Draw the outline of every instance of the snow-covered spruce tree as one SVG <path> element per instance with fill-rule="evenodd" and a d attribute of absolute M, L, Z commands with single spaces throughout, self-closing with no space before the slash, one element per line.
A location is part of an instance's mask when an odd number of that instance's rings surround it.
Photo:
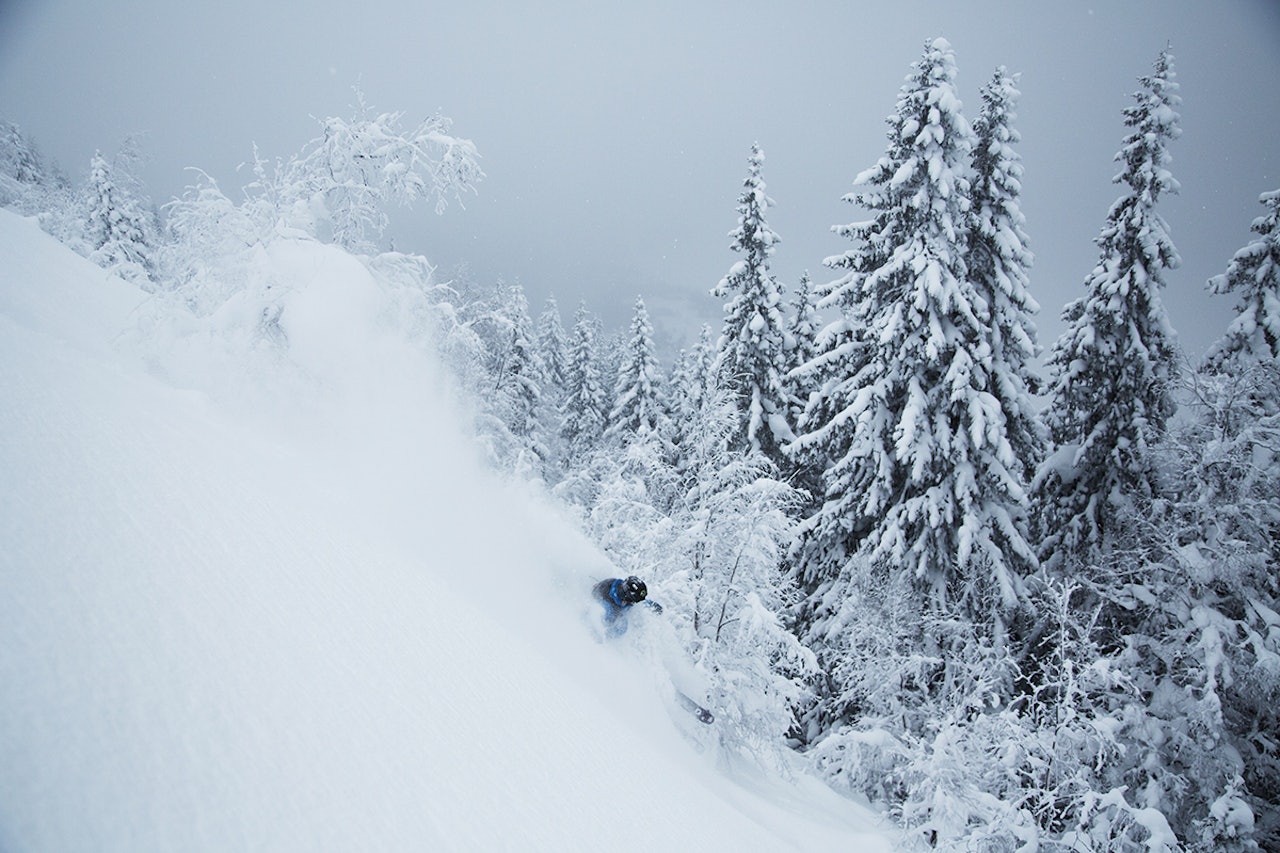
<path fill-rule="evenodd" d="M 17 124 L 6 120 L 0 120 L 0 175 L 18 185 L 37 186 L 47 182 L 48 178 L 48 171 L 39 153 Z M 0 195 L 0 203 L 9 204 L 11 200 L 7 195 Z"/>
<path fill-rule="evenodd" d="M 807 271 L 801 275 L 791 302 L 791 312 L 787 327 L 789 346 L 787 351 L 786 368 L 784 379 L 791 405 L 789 423 L 798 423 L 804 411 L 808 389 L 801 385 L 794 371 L 811 361 L 817 353 L 816 344 L 817 336 L 823 325 L 819 319 L 811 277 Z"/>
<path fill-rule="evenodd" d="M 1022 170 L 1021 159 L 1013 147 L 1021 138 L 1013 124 L 1018 93 L 1017 78 L 1001 66 L 982 90 L 983 110 L 976 122 L 971 194 L 973 218 L 969 231 L 968 255 L 969 277 L 981 299 L 987 303 L 991 357 L 989 392 L 999 401 L 1012 458 L 1011 469 L 1017 472 L 1023 486 L 1030 482 L 1046 452 L 1047 438 L 1032 395 L 1039 392 L 1041 382 L 1033 364 L 1040 354 L 1033 317 L 1040 308 L 1028 290 L 1028 272 L 1033 262 L 1024 230 L 1025 219 L 1020 206 Z"/>
<path fill-rule="evenodd" d="M 557 408 L 564 389 L 568 372 L 567 341 L 558 304 L 555 298 L 552 294 L 546 301 L 543 312 L 538 317 L 536 330 L 539 353 L 544 369 L 544 378 L 547 388 L 553 395 Z"/>
<path fill-rule="evenodd" d="M 116 170 L 98 151 L 90 161 L 90 171 L 85 190 L 85 237 L 90 251 L 89 258 L 98 265 L 130 281 L 149 287 L 152 283 L 155 228 L 146 202 L 131 185 L 133 182 L 124 170 Z"/>
<path fill-rule="evenodd" d="M 54 190 L 66 188 L 67 181 L 47 164 L 36 147 L 17 124 L 0 119 L 0 207 L 11 208 L 25 215 L 43 213 L 48 209 L 49 197 Z"/>
<path fill-rule="evenodd" d="M 662 404 L 662 389 L 653 350 L 652 329 L 643 300 L 639 299 L 618 369 L 604 368 L 593 352 L 600 322 L 580 307 L 575 324 L 573 345 L 569 358 L 569 388 L 564 407 L 565 477 L 554 487 L 554 493 L 582 513 L 583 529 L 607 552 L 621 573 L 648 574 L 668 550 L 671 522 L 666 514 L 673 500 L 670 434 Z M 603 415 L 608 398 L 599 375 L 605 369 L 615 373 L 616 402 L 607 418 Z"/>
<path fill-rule="evenodd" d="M 715 344 L 710 327 L 704 324 L 701 328 L 698 340 L 690 350 L 681 350 L 673 364 L 666 390 L 664 407 L 668 414 L 668 430 L 670 442 L 678 448 L 692 438 L 693 424 L 706 399 L 715 390 Z"/>
<path fill-rule="evenodd" d="M 767 196 L 761 170 L 765 157 L 759 145 L 755 144 L 748 161 L 748 173 L 738 205 L 739 224 L 729 235 L 732 239 L 731 249 L 742 256 L 713 290 L 714 296 L 725 298 L 723 331 L 718 345 L 717 371 L 721 383 L 738 401 L 742 421 L 734 446 L 762 450 L 775 465 L 784 462 L 781 446 L 794 437 L 788 421 L 790 401 L 783 377 L 787 369 L 788 342 L 782 314 L 780 289 L 768 266 L 779 238 L 767 224 L 766 214 L 773 201 Z"/>
<path fill-rule="evenodd" d="M 1134 547 L 1131 526 L 1116 524 L 1122 512 L 1136 519 L 1159 489 L 1152 448 L 1160 441 L 1175 407 L 1171 387 L 1175 372 L 1176 342 L 1160 296 L 1166 272 L 1180 263 L 1165 222 L 1155 209 L 1162 194 L 1179 189 L 1169 170 L 1168 143 L 1180 134 L 1172 55 L 1167 48 L 1159 54 L 1153 73 L 1142 77 L 1134 104 L 1124 110 L 1125 124 L 1133 129 L 1115 158 L 1124 165 L 1115 181 L 1126 184 L 1126 192 L 1112 205 L 1098 239 L 1099 262 L 1085 283 L 1086 294 L 1068 305 L 1062 314 L 1068 328 L 1055 344 L 1049 364 L 1051 403 L 1045 415 L 1055 450 L 1037 476 L 1036 496 L 1042 556 L 1053 564 L 1119 547 Z"/>
<path fill-rule="evenodd" d="M 637 436 L 658 432 L 663 415 L 660 400 L 660 370 L 654 353 L 653 330 L 643 299 L 638 297 L 625 350 L 616 381 L 613 407 L 607 418 L 606 437 L 624 445 Z"/>
<path fill-rule="evenodd" d="M 819 334 L 817 356 L 796 373 L 818 377 L 794 451 L 827 461 L 822 506 L 807 521 L 797 557 L 808 595 L 798 614 L 804 638 L 818 654 L 828 678 L 803 728 L 814 757 L 829 776 L 901 810 L 908 826 L 939 843 L 953 843 L 973 826 L 1003 821 L 1005 810 L 983 806 L 978 758 L 996 747 L 995 734 L 974 727 L 985 715 L 1007 706 L 1015 694 L 1016 650 L 1012 627 L 1025 610 L 1028 575 L 1037 563 L 1026 530 L 1025 470 L 1013 452 L 1003 394 L 1018 381 L 1000 374 L 1008 370 L 992 330 L 1021 327 L 1022 317 L 992 317 L 998 301 L 982 294 L 965 261 L 976 212 L 970 207 L 972 134 L 955 92 L 955 56 L 945 39 L 931 40 L 904 85 L 889 123 L 889 147 L 875 166 L 859 175 L 848 200 L 871 212 L 871 220 L 835 229 L 859 242 L 856 248 L 826 262 L 847 274 L 825 287 L 824 305 L 841 310 L 841 318 Z M 957 756 L 956 767 L 942 775 L 936 771 Z"/>
<path fill-rule="evenodd" d="M 73 189 L 71 183 L 53 163 L 47 160 L 16 123 L 0 120 L 0 207 L 12 209 L 23 215 L 36 215 L 42 229 L 79 254 L 88 255 L 83 232 L 83 200 Z"/>
<path fill-rule="evenodd" d="M 387 224 L 386 203 L 408 205 L 422 198 L 434 199 L 436 213 L 443 213 L 451 197 L 461 202 L 462 194 L 475 191 L 475 184 L 485 176 L 479 165 L 479 155 L 472 141 L 451 135 L 451 120 L 436 114 L 410 129 L 402 129 L 403 112 L 373 114 L 360 92 L 353 119 L 329 117 L 321 121 L 322 133 L 279 169 L 271 187 L 284 221 L 357 253 L 373 252 Z"/>
<path fill-rule="evenodd" d="M 609 331 L 604 328 L 602 318 L 594 316 L 597 361 L 605 419 L 605 429 L 608 429 L 608 415 L 613 409 L 616 401 L 614 397 L 627 348 L 627 334 L 629 330 L 621 328 Z"/>
<path fill-rule="evenodd" d="M 873 212 L 873 219 L 840 229 L 865 245 L 828 262 L 849 272 L 830 291 L 856 291 L 855 318 L 868 326 L 857 375 L 846 378 L 848 407 L 796 443 L 800 446 L 830 442 L 830 433 L 856 426 L 856 431 L 828 471 L 826 496 L 810 537 L 823 556 L 847 552 L 851 528 L 865 530 L 868 556 L 910 574 L 920 601 L 940 614 L 958 610 L 989 624 L 998 623 L 1020 602 L 1022 575 L 1036 562 L 1024 530 L 1025 497 L 998 390 L 1003 366 L 995 361 L 989 328 L 1010 322 L 989 317 L 990 307 L 971 282 L 964 255 L 970 218 L 968 168 L 973 136 L 956 94 L 954 53 L 944 38 L 931 41 L 904 86 L 890 123 L 889 148 L 877 164 L 856 178 L 859 190 L 845 198 Z"/>
<path fill-rule="evenodd" d="M 572 466 L 595 448 L 604 431 L 606 414 L 604 393 L 601 385 L 596 353 L 596 323 L 584 303 L 577 309 L 571 336 L 564 401 L 561 408 L 563 418 L 560 435 L 566 444 L 566 465 Z"/>
<path fill-rule="evenodd" d="M 1274 569 L 1280 554 L 1274 543 L 1280 539 L 1280 514 L 1275 509 L 1280 481 L 1280 445 L 1275 436 L 1280 427 L 1280 189 L 1260 196 L 1269 213 L 1255 220 L 1251 229 L 1260 237 L 1236 252 L 1224 273 L 1209 280 L 1208 287 L 1215 294 L 1237 294 L 1237 315 L 1222 338 L 1211 347 L 1201 370 L 1192 376 L 1191 400 L 1196 415 L 1180 431 L 1175 445 L 1185 449 L 1189 464 L 1177 467 L 1196 495 L 1189 500 L 1184 490 L 1180 490 L 1184 503 L 1207 515 L 1201 521 L 1207 541 L 1244 544 L 1267 566 L 1259 578 L 1258 595 L 1277 595 Z"/>
<path fill-rule="evenodd" d="M 811 362 L 817 354 L 817 340 L 822 327 L 818 314 L 811 277 L 807 271 L 801 275 L 791 302 L 791 312 L 787 325 L 788 347 L 783 381 L 789 400 L 788 423 L 794 425 L 797 432 L 802 431 L 808 397 L 813 389 L 808 384 L 815 377 L 803 374 L 803 368 Z M 784 468 L 788 480 L 804 494 L 805 502 L 800 511 L 802 516 L 810 516 L 823 490 L 822 484 L 823 464 L 814 464 L 814 458 L 805 458 L 790 452 L 791 444 L 782 448 L 787 455 L 787 464 Z"/>
<path fill-rule="evenodd" d="M 1235 294 L 1237 299 L 1237 315 L 1223 338 L 1212 347 L 1206 358 L 1206 366 L 1220 373 L 1261 364 L 1280 364 L 1280 189 L 1261 194 L 1259 201 L 1268 211 L 1252 223 L 1251 230 L 1259 236 L 1235 253 L 1224 273 L 1209 279 L 1210 292 L 1221 295 Z"/>
<path fill-rule="evenodd" d="M 716 357 L 715 340 L 710 326 L 703 324 L 698 339 L 691 349 L 681 349 L 672 365 L 668 381 L 663 384 L 661 402 L 663 415 L 660 426 L 661 444 L 664 450 L 666 464 L 671 477 L 654 496 L 660 507 L 669 513 L 682 497 L 678 483 L 688 464 L 686 454 L 696 440 L 698 417 L 706 400 L 717 390 L 714 366 Z"/>
<path fill-rule="evenodd" d="M 496 389 L 506 399 L 507 425 L 520 444 L 521 458 L 517 468 L 530 470 L 540 477 L 541 464 L 549 455 L 539 430 L 539 412 L 541 404 L 541 385 L 542 367 L 533 337 L 533 326 L 523 288 L 516 285 L 508 289 L 507 314 L 511 322 L 510 345 L 502 361 Z"/>
<path fill-rule="evenodd" d="M 560 435 L 563 424 L 561 410 L 565 397 L 568 373 L 568 342 L 562 322 L 558 304 L 554 296 L 549 296 L 535 324 L 536 348 L 541 367 L 542 391 L 542 404 L 539 408 L 540 416 L 540 429 L 548 449 L 546 474 L 553 482 L 562 471 L 565 451 Z"/>
<path fill-rule="evenodd" d="M 820 604 L 836 578 L 840 575 L 865 534 L 867 522 L 854 511 L 857 494 L 850 487 L 853 458 L 849 454 L 858 424 L 843 416 L 856 396 L 855 378 L 859 375 L 870 345 L 865 338 L 866 327 L 859 313 L 860 307 L 847 276 L 820 286 L 819 308 L 837 313 L 835 319 L 816 333 L 811 360 L 792 368 L 787 380 L 805 399 L 804 411 L 796 422 L 797 440 L 785 448 L 793 467 L 814 498 L 814 510 L 800 523 L 792 560 L 800 583 L 806 594 L 796 617 L 802 633 L 830 609 Z"/>
<path fill-rule="evenodd" d="M 1273 452 L 1259 457 L 1249 445 L 1276 446 L 1264 418 L 1248 413 L 1249 373 L 1193 375 L 1188 411 L 1173 423 L 1174 343 L 1157 291 L 1176 256 L 1163 223 L 1151 208 L 1162 192 L 1174 189 L 1164 144 L 1177 134 L 1176 93 L 1167 49 L 1126 116 L 1135 130 L 1121 152 L 1130 193 L 1116 203 L 1099 243 L 1103 251 L 1088 294 L 1067 309 L 1073 325 L 1055 351 L 1055 397 L 1049 425 L 1058 431 L 1059 461 L 1045 465 L 1045 493 L 1062 501 L 1043 507 L 1053 569 L 1081 581 L 1082 608 L 1094 612 L 1092 659 L 1077 660 L 1081 672 L 1122 672 L 1125 678 L 1111 685 L 1094 685 L 1089 694 L 1094 731 L 1109 731 L 1115 749 L 1089 762 L 1097 779 L 1054 808 L 1080 824 L 1076 834 L 1101 849 L 1135 849 L 1166 844 L 1189 850 L 1252 850 L 1258 837 L 1251 802 L 1267 803 L 1278 779 L 1274 745 L 1258 749 L 1257 731 L 1273 728 L 1280 683 L 1260 661 L 1280 659 L 1270 639 L 1274 616 L 1273 539 L 1256 525 L 1261 504 L 1275 505 Z M 1027 675 L 1038 693 L 1056 679 L 1037 648 Z"/>
<path fill-rule="evenodd" d="M 475 315 L 469 322 L 486 346 L 486 375 L 481 388 L 476 389 L 487 420 L 481 424 L 481 433 L 486 439 L 491 459 L 499 468 L 534 477 L 542 477 L 542 465 L 550 454 L 540 433 L 541 379 L 542 368 L 533 341 L 527 299 L 520 285 L 499 284 L 488 300 L 479 303 L 472 309 Z"/>

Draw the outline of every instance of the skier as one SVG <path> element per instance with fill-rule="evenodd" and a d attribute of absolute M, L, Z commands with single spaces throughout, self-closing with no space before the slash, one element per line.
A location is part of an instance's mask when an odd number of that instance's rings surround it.
<path fill-rule="evenodd" d="M 643 581 L 635 576 L 629 576 L 625 579 L 608 578 L 595 584 L 592 590 L 592 596 L 604 606 L 603 620 L 607 636 L 613 638 L 622 635 L 627 629 L 627 618 L 631 607 L 640 602 L 658 614 L 662 614 L 662 607 L 656 602 L 647 599 L 647 589 Z M 709 724 L 715 720 L 711 712 L 688 696 L 677 683 L 677 673 L 679 669 L 693 671 L 686 663 L 674 668 L 669 660 L 665 666 L 672 678 L 672 684 L 676 699 L 683 708 L 691 713 L 702 723 Z"/>
<path fill-rule="evenodd" d="M 662 612 L 661 606 L 656 602 L 647 600 L 647 589 L 643 581 L 633 575 L 624 579 L 608 578 L 597 583 L 592 590 L 593 597 L 600 601 L 605 611 L 603 618 L 607 635 L 612 638 L 622 635 L 627 629 L 627 613 L 633 605 L 643 602 L 646 606 L 658 613 Z"/>

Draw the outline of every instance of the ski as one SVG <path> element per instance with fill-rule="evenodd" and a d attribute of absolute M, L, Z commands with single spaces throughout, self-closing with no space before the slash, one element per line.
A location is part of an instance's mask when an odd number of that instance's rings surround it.
<path fill-rule="evenodd" d="M 679 702 L 684 708 L 694 715 L 696 719 L 705 724 L 710 724 L 714 721 L 714 717 L 710 711 L 697 703 L 688 696 L 678 691 L 677 690 L 676 695 Z"/>

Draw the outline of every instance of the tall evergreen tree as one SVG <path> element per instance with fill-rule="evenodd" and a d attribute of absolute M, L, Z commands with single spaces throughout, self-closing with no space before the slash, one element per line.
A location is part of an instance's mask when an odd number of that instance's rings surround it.
<path fill-rule="evenodd" d="M 557 396 L 562 393 L 567 378 L 567 341 L 557 301 L 553 295 L 548 297 L 543 312 L 538 318 L 536 331 L 539 353 L 544 369 L 544 377 L 546 384 L 552 388 Z"/>
<path fill-rule="evenodd" d="M 671 380 L 668 384 L 668 401 L 667 408 L 677 425 L 690 423 L 695 413 L 701 410 L 703 404 L 716 385 L 715 378 L 716 349 L 710 326 L 704 324 L 700 330 L 698 339 L 690 351 L 681 351 L 672 368 Z"/>
<path fill-rule="evenodd" d="M 858 424 L 842 416 L 858 395 L 855 381 L 866 361 L 869 343 L 865 338 L 866 326 L 848 275 L 818 287 L 821 296 L 816 306 L 838 314 L 835 319 L 816 333 L 810 360 L 793 368 L 790 379 L 805 398 L 804 410 L 797 422 L 798 439 L 785 448 L 795 470 L 802 473 L 802 483 L 811 490 L 818 509 L 801 522 L 794 558 L 798 579 L 809 596 L 801 610 L 806 611 L 824 597 L 824 591 L 845 566 L 866 532 L 866 520 L 859 518 L 853 508 L 857 495 L 850 488 L 853 458 L 849 454 Z M 799 620 L 805 625 L 813 619 L 814 613 L 802 612 Z M 827 266 L 839 265 L 846 256 L 825 259 Z"/>
<path fill-rule="evenodd" d="M 785 364 L 784 384 L 787 389 L 791 407 L 789 422 L 793 424 L 798 423 L 803 413 L 807 390 L 798 373 L 798 369 L 810 362 L 817 352 L 816 342 L 821 326 L 815 302 L 811 278 L 807 270 L 801 276 L 791 303 L 792 310 L 787 328 L 788 340 L 787 358 Z"/>
<path fill-rule="evenodd" d="M 780 289 L 769 269 L 769 260 L 779 239 L 766 222 L 767 209 L 774 203 L 767 195 L 760 171 L 765 157 L 758 143 L 752 147 L 743 193 L 738 200 L 739 224 L 729 235 L 733 240 L 730 248 L 742 257 L 713 291 L 714 295 L 727 299 L 722 335 L 718 347 L 718 373 L 724 387 L 737 398 L 742 419 L 735 446 L 760 450 L 775 463 L 783 462 L 782 445 L 794 437 L 788 421 L 789 399 L 784 380 L 787 356 L 787 336 L 782 315 Z"/>
<path fill-rule="evenodd" d="M 1177 683 L 1206 685 L 1195 694 L 1209 714 L 1197 740 L 1212 755 L 1233 762 L 1221 777 L 1202 770 L 1191 778 L 1192 797 L 1179 792 L 1179 817 L 1215 826 L 1222 833 L 1200 833 L 1214 850 L 1253 849 L 1235 840 L 1216 803 L 1224 776 L 1258 815 L 1274 812 L 1275 792 L 1280 790 L 1280 746 L 1259 733 L 1280 730 L 1280 668 L 1261 665 L 1280 654 L 1280 633 L 1272 629 L 1280 606 L 1280 352 L 1280 230 L 1277 225 L 1280 191 L 1261 195 L 1269 212 L 1252 223 L 1259 237 L 1235 253 L 1226 272 L 1208 281 L 1211 292 L 1237 294 L 1237 314 L 1221 339 L 1212 346 L 1200 371 L 1191 374 L 1184 405 L 1161 448 L 1173 527 L 1165 536 L 1181 546 L 1141 574 L 1151 613 L 1138 629 L 1157 664 L 1142 669 Z M 1280 814 L 1252 826 L 1260 850 L 1280 850 Z M 1175 726 L 1194 714 L 1193 709 L 1177 708 Z M 1185 768 L 1188 750 L 1178 746 L 1175 759 Z M 1212 625 L 1204 625 L 1205 613 L 1214 614 Z M 1208 815 L 1195 807 L 1213 803 Z"/>
<path fill-rule="evenodd" d="M 42 229 L 79 252 L 84 239 L 80 206 L 67 179 L 52 162 L 48 161 L 17 124 L 0 119 L 0 206 L 12 209 L 23 215 L 39 215 Z"/>
<path fill-rule="evenodd" d="M 715 348 L 711 328 L 704 324 L 701 328 L 698 340 L 691 350 L 681 350 L 674 362 L 666 385 L 664 402 L 666 441 L 670 453 L 669 466 L 676 470 L 683 470 L 687 467 L 689 449 L 694 441 L 697 417 L 707 399 L 716 389 L 714 372 Z"/>
<path fill-rule="evenodd" d="M 547 437 L 548 455 L 545 461 L 561 461 L 564 451 L 560 436 L 563 420 L 561 410 L 565 397 L 568 374 L 568 344 L 556 298 L 552 295 L 548 297 L 543 311 L 539 316 L 535 324 L 536 347 L 541 367 L 542 391 L 542 404 L 539 410 L 541 433 Z M 547 466 L 547 474 L 554 478 L 559 472 L 559 465 Z"/>
<path fill-rule="evenodd" d="M 602 318 L 596 317 L 595 334 L 598 372 L 602 391 L 603 411 L 605 415 L 605 429 L 609 425 L 608 416 L 614 408 L 616 391 L 626 349 L 628 329 L 620 328 L 608 331 L 604 328 Z"/>
<path fill-rule="evenodd" d="M 1234 293 L 1237 297 L 1237 315 L 1224 337 L 1212 347 L 1206 359 L 1206 365 L 1213 369 L 1230 370 L 1229 364 L 1241 367 L 1268 363 L 1280 366 L 1280 189 L 1260 195 L 1259 200 L 1268 212 L 1254 220 L 1251 229 L 1259 237 L 1236 252 L 1224 273 L 1210 279 L 1208 286 L 1212 293 L 1223 295 Z"/>
<path fill-rule="evenodd" d="M 594 448 L 602 435 L 605 424 L 605 396 L 600 381 L 595 349 L 596 323 L 584 303 L 576 311 L 570 346 L 565 396 L 561 409 L 563 417 L 561 436 L 566 441 L 568 452 L 567 462 L 571 463 Z"/>
<path fill-rule="evenodd" d="M 814 376 L 806 372 L 806 368 L 818 353 L 818 336 L 822 326 L 818 314 L 811 277 L 807 271 L 801 276 L 791 303 L 791 312 L 787 325 L 788 345 L 784 381 L 789 403 L 788 422 L 794 425 L 796 432 L 802 432 L 808 398 L 817 384 Z M 787 456 L 787 464 L 784 469 L 789 480 L 806 500 L 812 502 L 821 494 L 822 465 L 794 453 L 790 444 L 783 448 Z"/>
<path fill-rule="evenodd" d="M 64 190 L 67 182 L 54 168 L 47 163 L 35 146 L 18 125 L 8 121 L 0 120 L 0 206 L 12 207 L 22 213 L 44 212 L 46 199 L 52 192 Z"/>
<path fill-rule="evenodd" d="M 518 445 L 517 453 L 526 457 L 525 462 L 515 461 L 519 465 L 545 461 L 550 455 L 540 433 L 539 415 L 542 400 L 541 381 L 542 367 L 534 343 L 527 299 L 521 285 L 501 286 L 498 295 L 499 303 L 494 318 L 496 331 L 491 358 L 493 380 L 492 393 L 487 399 L 497 416 L 503 421 Z M 528 460 L 528 454 L 532 454 L 535 460 Z"/>
<path fill-rule="evenodd" d="M 1032 394 L 1039 393 L 1041 381 L 1033 364 L 1040 354 L 1033 317 L 1040 309 L 1028 290 L 1028 273 L 1033 261 L 1024 230 L 1025 219 L 1020 209 L 1022 170 L 1021 159 L 1013 147 L 1021 138 L 1012 123 L 1016 117 L 1017 78 L 1001 66 L 982 90 L 983 110 L 975 125 L 972 189 L 973 220 L 969 231 L 968 272 L 980 298 L 987 303 L 991 351 L 990 390 L 998 401 L 1005 420 L 1004 430 L 1013 453 L 1011 468 L 1017 472 L 1024 487 L 1031 480 L 1046 451 L 1047 439 Z"/>
<path fill-rule="evenodd" d="M 86 190 L 87 200 L 85 228 L 91 259 L 100 266 L 136 283 L 149 283 L 152 275 L 153 231 L 145 204 L 115 172 L 112 166 L 98 151 L 90 162 L 90 173 Z"/>
<path fill-rule="evenodd" d="M 653 330 L 643 299 L 638 297 L 628 340 L 618 374 L 614 394 L 615 403 L 608 417 L 607 435 L 625 443 L 635 436 L 654 432 L 658 429 L 662 415 L 659 397 L 659 367 L 654 353 Z"/>
<path fill-rule="evenodd" d="M 1068 305 L 1062 314 L 1068 328 L 1056 343 L 1050 360 L 1051 402 L 1046 417 L 1055 452 L 1037 477 L 1042 556 L 1056 564 L 1071 555 L 1081 556 L 1107 545 L 1109 535 L 1121 532 L 1116 522 L 1119 513 L 1136 511 L 1157 492 L 1157 471 L 1151 450 L 1161 438 L 1175 407 L 1170 386 L 1175 374 L 1176 342 L 1160 296 L 1167 270 L 1179 265 L 1178 255 L 1156 206 L 1162 194 L 1179 189 L 1167 167 L 1171 159 L 1166 146 L 1180 134 L 1177 87 L 1169 48 L 1161 51 L 1152 74 L 1141 77 L 1134 104 L 1124 110 L 1126 126 L 1132 128 L 1116 158 L 1124 167 L 1114 181 L 1126 184 L 1126 191 L 1112 206 L 1098 239 L 1099 262 L 1085 283 L 1086 294 Z"/>
<path fill-rule="evenodd" d="M 39 153 L 17 124 L 8 121 L 0 120 L 0 175 L 12 178 L 17 184 L 36 185 L 47 182 L 50 174 Z"/>
<path fill-rule="evenodd" d="M 972 283 L 964 257 L 971 214 L 968 172 L 973 135 L 955 92 L 955 55 L 945 38 L 931 40 L 900 93 L 884 157 L 854 182 L 861 188 L 845 198 L 872 212 L 873 219 L 838 229 L 864 245 L 827 263 L 849 271 L 829 291 L 855 293 L 854 320 L 866 324 L 858 373 L 841 381 L 848 407 L 798 442 L 836 447 L 832 433 L 847 443 L 827 474 L 826 500 L 813 522 L 808 559 L 837 560 L 829 570 L 841 571 L 854 534 L 865 531 L 868 558 L 908 571 L 923 605 L 946 612 L 956 604 L 974 614 L 1009 609 L 1020 600 L 1020 574 L 1035 561 L 1018 513 L 1024 497 L 995 384 L 987 305 Z"/>

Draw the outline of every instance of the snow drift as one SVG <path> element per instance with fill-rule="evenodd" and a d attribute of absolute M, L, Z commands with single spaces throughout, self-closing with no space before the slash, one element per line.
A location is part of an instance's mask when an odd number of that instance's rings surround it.
<path fill-rule="evenodd" d="M 491 476 L 478 462 L 435 360 L 405 339 L 394 294 L 358 258 L 308 240 L 279 240 L 254 262 L 260 295 L 267 289 L 288 349 L 258 343 L 260 302 L 233 300 L 208 319 L 177 322 L 142 292 L 70 253 L 25 219 L 0 210 L 0 851 L 435 850 L 890 849 L 869 816 L 812 781 L 766 779 L 718 772 L 667 707 L 644 665 L 592 640 L 582 621 L 584 582 L 610 572 L 608 562 L 541 499 Z"/>

